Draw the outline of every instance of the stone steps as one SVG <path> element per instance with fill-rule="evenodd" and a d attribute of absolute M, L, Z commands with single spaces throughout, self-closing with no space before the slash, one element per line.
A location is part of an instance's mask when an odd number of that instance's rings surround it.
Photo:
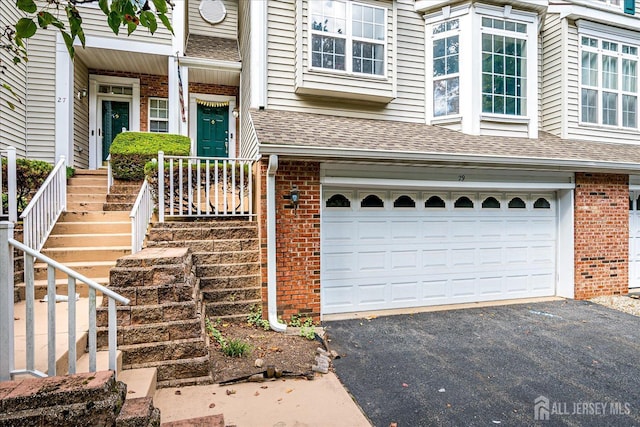
<path fill-rule="evenodd" d="M 205 292 L 214 291 L 218 289 L 256 288 L 260 288 L 260 281 L 261 275 L 252 275 L 225 276 L 207 277 L 199 277 L 200 285 L 200 291 Z"/>
<path fill-rule="evenodd" d="M 260 273 L 260 264 L 257 262 L 243 263 L 224 264 L 201 264 L 196 266 L 196 275 L 199 277 L 213 277 L 243 275 L 256 275 Z"/>
<path fill-rule="evenodd" d="M 164 387 L 173 386 L 175 380 L 182 380 L 181 385 L 211 383 L 212 377 L 210 371 L 210 361 L 208 353 L 206 356 L 173 360 L 165 360 L 127 365 L 123 365 L 124 370 L 132 369 L 157 368 L 157 375 L 158 387 Z"/>
<path fill-rule="evenodd" d="M 262 295 L 262 291 L 261 287 L 248 287 L 244 288 L 230 288 L 214 289 L 207 291 L 202 291 L 202 295 L 204 303 L 215 302 L 233 302 L 251 300 L 260 300 Z"/>
<path fill-rule="evenodd" d="M 180 320 L 187 320 L 196 318 L 198 314 L 196 301 L 190 300 L 181 302 L 166 302 L 162 304 L 154 305 L 117 305 L 116 312 L 119 326 L 124 326 L 148 324 L 158 323 L 163 321 Z M 97 307 L 96 314 L 98 324 L 106 324 L 108 319 L 108 306 Z"/>
<path fill-rule="evenodd" d="M 152 397 L 138 397 L 136 398 L 126 399 L 116 420 L 116 427 L 142 427 L 159 426 L 161 421 L 160 409 L 154 407 Z"/>
<path fill-rule="evenodd" d="M 208 350 L 206 343 L 202 337 L 197 338 L 193 338 L 160 342 L 133 344 L 120 346 L 119 349 L 124 353 L 123 364 L 127 366 L 137 364 L 154 362 L 160 360 L 177 360 L 190 358 L 207 356 Z"/>
<path fill-rule="evenodd" d="M 220 318 L 225 318 L 230 315 L 243 314 L 246 319 L 246 315 L 253 311 L 256 306 L 261 306 L 263 300 L 259 299 L 253 299 L 255 300 L 232 301 L 205 302 L 205 314 L 207 317 Z"/>
<path fill-rule="evenodd" d="M 194 252 L 193 255 L 195 265 L 216 264 L 224 264 L 248 262 L 258 262 L 260 253 L 258 250 L 250 250 L 248 249 L 244 251 L 227 251 L 205 252 Z"/>

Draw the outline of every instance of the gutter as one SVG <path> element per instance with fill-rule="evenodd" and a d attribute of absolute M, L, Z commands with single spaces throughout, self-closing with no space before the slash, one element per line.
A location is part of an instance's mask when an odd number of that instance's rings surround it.
<path fill-rule="evenodd" d="M 267 173 L 267 263 L 268 275 L 267 279 L 268 283 L 268 319 L 271 329 L 277 332 L 286 332 L 287 325 L 279 322 L 277 316 L 276 262 L 276 203 L 275 176 L 278 166 L 278 156 L 271 154 L 269 158 Z"/>
<path fill-rule="evenodd" d="M 439 153 L 400 151 L 385 151 L 354 148 L 331 148 L 300 146 L 294 146 L 282 144 L 260 144 L 260 154 L 269 155 L 276 154 L 290 156 L 298 156 L 308 158 L 328 158 L 362 160 L 366 159 L 373 160 L 456 163 L 475 164 L 487 164 L 506 165 L 510 167 L 522 166 L 564 168 L 571 170 L 590 171 L 609 171 L 614 170 L 618 172 L 625 171 L 640 172 L 640 163 L 590 160 L 561 159 L 490 155 L 464 155 L 449 153 Z"/>

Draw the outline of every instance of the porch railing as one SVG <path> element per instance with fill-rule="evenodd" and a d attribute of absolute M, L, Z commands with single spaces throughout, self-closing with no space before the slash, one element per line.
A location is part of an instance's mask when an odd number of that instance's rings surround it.
<path fill-rule="evenodd" d="M 110 153 L 107 159 L 107 194 L 110 194 L 110 192 L 114 182 L 114 180 L 111 163 L 110 160 L 111 160 L 111 156 Z"/>
<path fill-rule="evenodd" d="M 150 223 L 153 212 L 153 203 L 149 183 L 145 178 L 130 214 L 131 222 L 131 228 L 132 232 L 131 237 L 131 248 L 132 254 L 136 253 L 142 249 L 143 244 L 147 229 Z"/>
<path fill-rule="evenodd" d="M 0 167 L 0 217 L 5 217 L 10 221 L 15 223 L 17 220 L 17 198 L 16 149 L 13 147 L 7 147 L 6 149 L 0 152 L 0 165 L 6 161 L 6 176 L 4 172 L 4 168 Z M 8 205 L 5 208 L 5 197 Z M 3 188 L 7 188 L 6 192 Z"/>
<path fill-rule="evenodd" d="M 23 212 L 20 217 L 23 221 L 24 244 L 29 247 L 38 251 L 41 250 L 46 240 L 62 212 L 66 209 L 66 169 L 64 156 L 60 156 L 60 159 L 41 187 Z"/>
<path fill-rule="evenodd" d="M 89 287 L 89 371 L 96 372 L 97 337 L 96 320 L 96 292 L 101 292 L 108 300 L 108 321 L 109 369 L 115 371 L 117 366 L 117 321 L 116 302 L 127 305 L 131 302 L 124 297 L 27 246 L 13 239 L 13 222 L 0 222 L 0 343 L 0 381 L 10 380 L 14 375 L 28 374 L 40 377 L 56 375 L 56 286 L 55 279 L 57 269 L 68 275 L 68 374 L 76 373 L 76 302 L 75 298 L 77 281 L 84 283 Z M 37 370 L 35 364 L 35 321 L 34 258 L 48 264 L 47 298 L 48 302 L 47 313 L 48 320 L 47 373 Z M 14 302 L 13 257 L 14 249 L 24 252 L 24 260 L 26 319 L 26 357 L 25 369 L 15 369 L 14 351 L 15 347 L 14 334 Z"/>
<path fill-rule="evenodd" d="M 253 174 L 253 166 L 257 160 L 245 158 L 226 158 L 183 156 L 165 156 L 163 152 L 158 152 L 158 213 L 160 222 L 164 222 L 165 217 L 254 217 L 253 187 L 254 183 Z"/>

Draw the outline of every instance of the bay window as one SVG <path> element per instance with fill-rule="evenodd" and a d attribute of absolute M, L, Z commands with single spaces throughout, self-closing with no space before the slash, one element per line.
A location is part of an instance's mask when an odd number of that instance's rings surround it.
<path fill-rule="evenodd" d="M 638 47 L 588 36 L 581 36 L 581 122 L 628 128 L 637 128 L 637 81 Z"/>
<path fill-rule="evenodd" d="M 527 73 L 526 42 L 527 24 L 509 20 L 494 18 L 482 17 L 482 112 L 500 114 L 523 116 L 527 114 L 526 109 L 526 87 Z"/>
<path fill-rule="evenodd" d="M 379 76 L 385 76 L 386 24 L 386 9 L 362 4 L 338 1 L 310 1 L 311 43 L 311 68 Z"/>
<path fill-rule="evenodd" d="M 459 114 L 459 19 L 454 19 L 449 21 L 440 23 L 433 26 L 433 113 L 435 117 L 455 114 Z"/>

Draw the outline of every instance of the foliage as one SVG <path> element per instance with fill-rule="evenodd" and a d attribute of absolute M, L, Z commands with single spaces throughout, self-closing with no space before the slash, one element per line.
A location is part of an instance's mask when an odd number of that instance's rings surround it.
<path fill-rule="evenodd" d="M 262 313 L 262 309 L 261 305 L 257 304 L 253 306 L 253 307 L 250 313 L 247 317 L 247 321 L 250 325 L 254 326 L 259 327 L 265 330 L 269 330 L 270 326 L 268 320 L 263 318 Z"/>
<path fill-rule="evenodd" d="M 205 318 L 205 328 L 209 336 L 211 336 L 220 346 L 223 353 L 230 357 L 241 357 L 247 355 L 251 350 L 251 346 L 250 344 L 239 339 L 235 339 L 227 340 L 211 321 L 210 318 Z M 219 325 L 221 319 L 217 319 L 217 324 Z"/>
<path fill-rule="evenodd" d="M 169 155 L 175 155 L 184 156 L 189 155 L 190 149 L 190 139 L 186 136 L 171 134 L 163 134 L 136 132 L 122 132 L 115 137 L 110 147 L 111 161 L 111 166 L 114 178 L 118 179 L 135 181 L 144 179 L 145 173 L 145 164 L 151 160 L 157 158 L 158 151 L 163 151 Z"/>
<path fill-rule="evenodd" d="M 292 315 L 288 326 L 295 327 L 300 327 L 300 336 L 312 340 L 315 338 L 315 329 L 313 320 L 311 317 L 307 317 L 302 321 L 302 315 L 298 314 L 299 315 Z"/>
<path fill-rule="evenodd" d="M 27 206 L 31 199 L 36 193 L 53 169 L 52 165 L 44 161 L 36 160 L 32 160 L 20 158 L 16 160 L 16 179 L 17 201 L 18 217 Z M 7 164 L 6 159 L 2 159 L 2 172 L 3 176 L 7 177 Z M 6 194 L 8 190 L 5 178 L 2 183 L 2 193 Z M 6 208 L 5 199 L 3 196 L 3 208 Z"/>
<path fill-rule="evenodd" d="M 75 168 L 67 166 L 66 169 L 66 177 L 67 179 L 71 178 L 75 176 Z"/>

